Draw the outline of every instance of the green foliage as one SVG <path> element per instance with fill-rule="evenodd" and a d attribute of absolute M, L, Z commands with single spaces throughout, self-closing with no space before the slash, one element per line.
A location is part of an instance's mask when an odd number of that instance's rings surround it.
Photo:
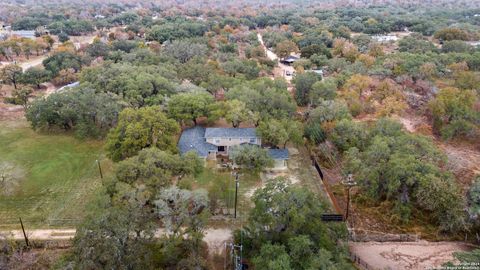
<path fill-rule="evenodd" d="M 64 21 L 59 21 L 52 23 L 48 25 L 48 30 L 49 30 L 51 34 L 59 35 L 59 36 L 64 33 L 68 35 L 74 36 L 78 36 L 94 31 L 94 28 L 91 22 L 86 20 L 66 20 Z"/>
<path fill-rule="evenodd" d="M 273 161 L 268 154 L 267 150 L 260 147 L 256 145 L 252 145 L 246 144 L 248 145 L 239 145 L 233 146 L 229 148 L 229 158 L 234 161 L 235 164 L 240 166 L 245 169 L 259 171 L 268 167 L 273 167 Z"/>
<path fill-rule="evenodd" d="M 436 51 L 436 48 L 433 43 L 427 40 L 425 40 L 420 37 L 414 37 L 408 36 L 403 38 L 398 42 L 399 50 L 400 52 L 421 53 L 425 53 L 429 52 Z"/>
<path fill-rule="evenodd" d="M 304 134 L 307 139 L 315 144 L 317 144 L 321 143 L 325 141 L 327 136 L 326 132 L 323 129 L 320 123 L 316 122 L 308 122 L 305 126 Z"/>
<path fill-rule="evenodd" d="M 173 57 L 178 60 L 182 63 L 185 63 L 194 57 L 202 57 L 206 55 L 207 51 L 207 47 L 205 44 L 197 43 L 191 40 L 174 40 L 174 41 L 166 43 L 164 49 L 164 53 L 168 55 Z"/>
<path fill-rule="evenodd" d="M 307 72 L 305 73 L 299 74 L 294 78 L 294 82 L 296 91 L 295 95 L 296 97 L 297 104 L 301 106 L 307 105 L 311 100 L 310 99 L 310 93 L 312 89 L 312 87 L 317 81 L 321 80 L 321 77 L 315 73 L 311 72 Z"/>
<path fill-rule="evenodd" d="M 208 117 L 210 113 L 214 100 L 213 96 L 207 92 L 203 91 L 196 91 L 189 93 L 181 93 L 173 96 L 168 102 L 168 113 L 170 117 L 178 121 L 183 123 L 191 121 L 195 124 L 197 123 L 197 118 L 202 117 Z"/>
<path fill-rule="evenodd" d="M 168 65 L 160 66 L 147 65 L 135 66 L 123 63 L 116 64 L 108 64 L 100 66 L 88 68 L 82 71 L 80 82 L 84 83 L 88 83 L 99 92 L 113 93 L 121 97 L 134 107 L 141 107 L 151 105 L 158 105 L 162 103 L 164 96 L 168 96 L 175 92 L 176 84 L 175 85 L 176 73 L 170 70 Z"/>
<path fill-rule="evenodd" d="M 468 53 L 473 51 L 474 50 L 473 46 L 470 45 L 463 41 L 459 40 L 454 40 L 450 41 L 445 41 L 442 46 L 442 52 L 447 53 L 455 52 L 456 53 Z"/>
<path fill-rule="evenodd" d="M 138 186 L 145 185 L 149 187 L 153 193 L 158 190 L 172 184 L 172 177 L 175 176 L 196 175 L 203 170 L 203 163 L 198 157 L 195 152 L 191 152 L 187 153 L 183 156 L 175 155 L 160 150 L 154 147 L 141 150 L 137 155 L 119 162 L 116 167 L 115 174 L 118 181 L 134 186 Z"/>
<path fill-rule="evenodd" d="M 348 143 L 339 144 L 341 150 L 345 152 L 345 173 L 353 173 L 363 192 L 369 197 L 377 202 L 390 201 L 394 203 L 393 212 L 400 222 L 408 222 L 412 217 L 412 208 L 421 209 L 427 212 L 441 230 L 450 232 L 465 229 L 463 203 L 458 187 L 450 174 L 442 171 L 441 167 L 445 159 L 443 155 L 434 145 L 431 141 L 424 137 L 403 132 L 399 123 L 395 123 L 390 120 L 382 119 L 377 122 L 366 137 L 360 142 L 353 142 L 350 134 L 337 132 L 335 139 L 344 135 L 343 141 Z"/>
<path fill-rule="evenodd" d="M 319 102 L 319 99 L 327 100 L 331 100 L 335 99 L 336 95 L 337 86 L 337 82 L 335 79 L 331 78 L 327 78 L 327 79 L 320 81 L 315 82 L 312 86 L 310 97 L 312 104 L 317 105 L 317 102 Z"/>
<path fill-rule="evenodd" d="M 98 215 L 87 218 L 82 225 L 78 227 L 73 244 L 73 256 L 76 268 L 81 269 L 94 269 L 99 268 L 122 269 L 153 269 L 149 262 L 152 261 L 153 251 L 150 247 L 154 241 L 153 237 L 155 225 L 148 212 L 133 208 L 130 206 L 117 206 L 104 209 Z"/>
<path fill-rule="evenodd" d="M 309 120 L 314 122 L 321 123 L 337 121 L 344 119 L 352 119 L 350 114 L 349 109 L 346 103 L 340 100 L 324 100 L 320 99 L 316 108 L 310 111 L 309 116 Z"/>
<path fill-rule="evenodd" d="M 346 151 L 351 148 L 365 149 L 369 136 L 369 133 L 366 125 L 360 122 L 355 122 L 347 119 L 343 119 L 338 122 L 332 131 L 329 137 L 332 142 L 336 145 L 336 147 L 342 151 Z"/>
<path fill-rule="evenodd" d="M 454 88 L 443 88 L 437 95 L 435 99 L 430 102 L 429 107 L 434 120 L 433 125 L 434 129 L 442 134 L 443 139 L 448 139 L 459 136 L 463 136 L 472 138 L 476 138 L 480 132 L 477 124 L 480 119 L 480 113 L 474 110 L 474 104 L 478 98 L 474 91 L 466 90 L 461 90 Z"/>
<path fill-rule="evenodd" d="M 110 131 L 107 138 L 106 149 L 110 158 L 114 161 L 118 161 L 136 155 L 141 149 L 151 147 L 156 147 L 161 150 L 176 153 L 176 142 L 175 137 L 178 133 L 180 129 L 177 123 L 173 119 L 169 119 L 162 111 L 160 107 L 153 106 L 137 109 L 127 108 L 120 113 L 117 126 Z"/>
<path fill-rule="evenodd" d="M 23 74 L 20 79 L 21 83 L 25 84 L 29 84 L 38 87 L 36 88 L 40 88 L 40 84 L 48 81 L 51 77 L 51 73 L 47 70 L 39 68 L 32 67 L 32 68 L 27 69 Z"/>
<path fill-rule="evenodd" d="M 161 25 L 154 25 L 151 29 L 147 31 L 146 36 L 147 40 L 154 41 L 161 43 L 178 39 L 194 37 L 202 36 L 207 31 L 207 27 L 204 24 L 186 20 L 175 23 L 173 22 L 168 22 Z"/>
<path fill-rule="evenodd" d="M 288 119 L 277 120 L 275 119 L 270 119 L 261 122 L 257 130 L 262 138 L 262 143 L 267 144 L 274 146 L 281 146 L 285 149 L 287 142 L 292 142 L 298 145 L 298 144 L 302 143 L 303 134 L 302 130 L 303 130 L 302 124 L 294 120 Z"/>
<path fill-rule="evenodd" d="M 36 98 L 26 110 L 26 117 L 34 129 L 53 128 L 59 128 L 65 130 L 73 130 L 80 137 L 95 137 L 102 136 L 112 127 L 116 124 L 118 115 L 125 106 L 119 97 L 113 94 L 101 93 L 96 93 L 94 90 L 87 87 L 81 87 L 66 90 L 49 95 L 47 98 Z"/>
<path fill-rule="evenodd" d="M 83 62 L 82 58 L 78 55 L 68 52 L 58 52 L 49 57 L 43 61 L 43 65 L 53 76 L 57 76 L 61 69 L 62 70 L 71 68 L 77 72 L 81 69 Z"/>
<path fill-rule="evenodd" d="M 253 257 L 253 262 L 256 268 L 263 269 L 331 269 L 342 264 L 342 269 L 351 269 L 345 262 L 341 249 L 337 249 L 335 243 L 346 236 L 346 228 L 342 226 L 329 226 L 321 220 L 321 215 L 328 210 L 325 203 L 317 198 L 312 192 L 300 187 L 287 184 L 284 179 L 278 178 L 268 182 L 265 187 L 256 191 L 253 197 L 255 207 L 251 210 L 247 225 L 241 230 L 234 232 L 237 240 L 242 239 L 246 257 Z"/>
<path fill-rule="evenodd" d="M 12 84 L 16 90 L 17 87 L 17 83 L 21 80 L 22 76 L 22 69 L 19 65 L 10 64 L 0 69 L 0 81 L 5 84 Z"/>
<path fill-rule="evenodd" d="M 22 105 L 26 110 L 30 98 L 33 92 L 32 88 L 28 86 L 21 86 L 18 88 L 13 90 L 12 93 L 12 97 L 8 97 L 4 99 L 5 102 L 17 105 Z"/>
<path fill-rule="evenodd" d="M 270 117 L 278 119 L 291 117 L 295 111 L 295 105 L 290 95 L 287 90 L 287 86 L 284 80 L 279 79 L 273 80 L 266 78 L 262 78 L 250 82 L 246 82 L 235 86 L 227 92 L 225 96 L 229 100 L 237 99 L 245 103 L 250 111 L 259 113 L 261 119 L 271 118 Z"/>
<path fill-rule="evenodd" d="M 469 40 L 469 36 L 467 32 L 461 29 L 457 28 L 443 28 L 445 29 L 441 29 L 436 32 L 435 31 L 434 37 L 437 39 L 441 39 L 446 41 L 457 40 L 461 40 L 466 41 L 464 40 Z"/>

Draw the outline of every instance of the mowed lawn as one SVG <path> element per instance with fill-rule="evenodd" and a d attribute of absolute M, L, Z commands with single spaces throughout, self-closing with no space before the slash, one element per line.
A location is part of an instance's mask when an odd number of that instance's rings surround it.
<path fill-rule="evenodd" d="M 42 134 L 32 131 L 24 120 L 18 122 L 0 122 L 0 164 L 7 164 L 15 169 L 15 175 L 13 179 L 17 183 L 10 194 L 0 194 L 0 229 L 18 227 L 18 218 L 21 217 L 28 228 L 70 227 L 76 224 L 85 214 L 87 204 L 95 198 L 101 188 L 101 182 L 97 165 L 95 159 L 101 160 L 102 168 L 106 175 L 110 173 L 111 164 L 103 155 L 103 143 L 99 141 L 79 140 L 69 135 Z"/>

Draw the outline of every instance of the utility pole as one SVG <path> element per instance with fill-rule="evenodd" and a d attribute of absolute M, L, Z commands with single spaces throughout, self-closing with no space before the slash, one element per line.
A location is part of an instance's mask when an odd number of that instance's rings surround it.
<path fill-rule="evenodd" d="M 101 179 L 103 179 L 103 175 L 101 167 L 99 160 L 96 160 L 96 162 L 98 166 L 99 171 Z"/>
<path fill-rule="evenodd" d="M 233 268 L 233 270 L 243 270 L 242 256 L 243 250 L 243 246 L 241 245 L 236 245 L 233 243 L 228 244 L 228 246 L 230 249 L 231 260 Z"/>
<path fill-rule="evenodd" d="M 237 204 L 238 196 L 239 180 L 239 175 L 237 171 L 235 174 L 235 193 L 234 210 L 234 216 L 235 220 L 237 216 Z"/>
<path fill-rule="evenodd" d="M 347 222 L 349 214 L 350 196 L 350 189 L 357 184 L 354 180 L 352 174 L 349 174 L 346 179 L 342 181 L 342 184 L 346 187 L 347 191 L 347 202 L 345 215 L 345 219 Z"/>
<path fill-rule="evenodd" d="M 27 247 L 29 247 L 29 241 L 25 231 L 23 223 L 21 218 L 19 218 L 20 222 L 24 237 L 25 241 Z"/>

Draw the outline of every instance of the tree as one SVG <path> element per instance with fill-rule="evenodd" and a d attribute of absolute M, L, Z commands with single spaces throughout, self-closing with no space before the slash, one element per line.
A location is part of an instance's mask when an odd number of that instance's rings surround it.
<path fill-rule="evenodd" d="M 327 100 L 331 100 L 335 99 L 336 95 L 337 87 L 337 83 L 335 79 L 331 78 L 328 78 L 322 81 L 318 81 L 313 84 L 312 87 L 310 95 L 311 103 L 315 105 L 317 105 L 319 99 Z"/>
<path fill-rule="evenodd" d="M 252 258 L 256 269 L 335 269 L 335 265 L 341 269 L 351 269 L 343 258 L 341 248 L 336 246 L 336 242 L 346 237 L 346 228 L 342 226 L 329 226 L 321 220 L 321 216 L 327 208 L 326 203 L 318 198 L 313 192 L 301 187 L 290 185 L 283 178 L 277 178 L 267 182 L 265 187 L 256 191 L 253 197 L 254 207 L 250 212 L 247 224 L 242 229 L 235 232 L 235 240 L 242 240 L 245 258 Z M 322 264 L 327 266 L 322 268 Z"/>
<path fill-rule="evenodd" d="M 284 41 L 277 43 L 277 44 L 275 48 L 275 52 L 278 56 L 278 57 L 282 59 L 287 57 L 293 52 L 298 52 L 298 48 L 296 44 L 292 41 L 288 40 L 284 40 Z"/>
<path fill-rule="evenodd" d="M 401 124 L 388 119 L 380 119 L 362 140 L 353 143 L 351 132 L 337 130 L 335 136 L 351 143 L 343 145 L 342 150 L 345 151 L 344 173 L 353 174 L 361 189 L 367 197 L 379 203 L 386 201 L 392 202 L 392 220 L 402 223 L 409 222 L 412 218 L 414 208 L 423 210 L 422 215 L 427 214 L 442 231 L 453 232 L 465 229 L 463 202 L 458 187 L 453 178 L 448 172 L 444 172 L 441 168 L 446 159 L 439 149 L 428 138 L 404 132 Z"/>
<path fill-rule="evenodd" d="M 22 73 L 22 69 L 20 66 L 13 64 L 9 64 L 1 69 L 0 72 L 0 79 L 3 83 L 7 84 L 11 84 L 13 85 L 16 90 L 17 88 L 17 84 L 19 81 L 21 77 Z"/>
<path fill-rule="evenodd" d="M 40 88 L 40 84 L 47 81 L 51 78 L 51 73 L 47 70 L 40 68 L 33 67 L 26 70 L 21 77 L 21 82 L 25 84 L 28 84 L 36 86 L 38 90 Z"/>
<path fill-rule="evenodd" d="M 315 73 L 311 72 L 307 72 L 305 73 L 299 74 L 294 78 L 294 82 L 296 91 L 296 100 L 298 105 L 302 106 L 307 105 L 310 101 L 310 93 L 312 89 L 313 84 L 320 80 L 321 78 L 320 76 Z"/>
<path fill-rule="evenodd" d="M 187 259 L 181 260 L 178 258 L 173 258 L 181 265 L 174 268 L 187 269 L 205 269 L 205 262 L 200 255 L 202 245 L 203 231 L 207 225 L 209 213 L 208 195 L 205 190 L 197 190 L 193 191 L 181 189 L 174 186 L 160 192 L 157 198 L 154 202 L 154 210 L 156 215 L 163 223 L 168 233 L 168 242 L 173 243 L 181 241 L 186 250 L 187 255 L 183 255 Z M 181 267 L 182 264 L 187 264 L 189 267 Z"/>
<path fill-rule="evenodd" d="M 69 35 L 63 32 L 62 32 L 58 34 L 58 38 L 61 43 L 63 43 L 69 40 L 70 40 L 70 39 Z"/>
<path fill-rule="evenodd" d="M 252 261 L 256 268 L 260 269 L 279 270 L 284 270 L 282 269 L 288 270 L 293 269 L 291 266 L 291 261 L 290 257 L 286 251 L 284 246 L 280 245 L 273 245 L 267 243 L 261 247 L 260 251 L 258 256 L 254 257 Z"/>
<path fill-rule="evenodd" d="M 118 161 L 136 155 L 141 149 L 151 147 L 156 147 L 161 150 L 168 151 L 174 153 L 177 151 L 175 137 L 179 131 L 179 125 L 172 119 L 167 118 L 160 107 L 156 106 L 151 106 L 138 109 L 127 108 L 120 113 L 117 126 L 110 131 L 107 138 L 106 147 L 108 155 L 113 161 Z"/>
<path fill-rule="evenodd" d="M 268 154 L 267 150 L 260 147 L 256 145 L 237 145 L 229 148 L 229 158 L 234 161 L 234 163 L 246 169 L 252 169 L 256 171 L 260 171 L 265 168 L 273 166 L 273 161 Z"/>
<path fill-rule="evenodd" d="M 172 42 L 166 43 L 164 50 L 165 53 L 177 59 L 182 63 L 186 63 L 187 62 L 194 57 L 201 57 L 206 55 L 207 51 L 207 46 L 203 44 L 193 42 L 190 40 L 176 40 Z"/>
<path fill-rule="evenodd" d="M 318 106 L 309 112 L 309 117 L 310 121 L 321 123 L 337 121 L 344 119 L 351 119 L 351 116 L 348 107 L 346 103 L 340 100 L 319 100 Z"/>
<path fill-rule="evenodd" d="M 139 187 L 145 185 L 150 188 L 151 196 L 155 195 L 157 191 L 172 184 L 173 177 L 182 177 L 186 175 L 196 175 L 203 170 L 203 164 L 195 152 L 189 152 L 182 156 L 176 155 L 151 147 L 139 151 L 137 155 L 126 159 L 118 163 L 115 170 L 115 175 L 117 180 L 135 187 Z"/>
<path fill-rule="evenodd" d="M 302 133 L 303 128 L 301 124 L 295 120 L 287 119 L 278 120 L 274 119 L 269 119 L 269 120 L 261 122 L 258 128 L 259 133 L 262 138 L 262 142 L 268 144 L 275 146 L 282 146 L 284 149 L 289 141 L 299 144 L 302 142 L 303 132 Z"/>
<path fill-rule="evenodd" d="M 402 38 L 398 43 L 400 52 L 421 53 L 425 53 L 429 52 L 436 51 L 436 49 L 435 45 L 431 42 L 427 40 L 422 39 L 422 37 L 414 37 L 409 36 Z"/>
<path fill-rule="evenodd" d="M 92 216 L 88 218 L 77 228 L 75 237 L 73 241 L 73 254 L 76 268 L 81 269 L 121 269 L 125 270 L 130 269 L 150 269 L 152 258 L 154 256 L 152 248 L 155 224 L 150 216 L 150 212 L 129 206 L 115 206 L 104 209 L 96 216 Z"/>
<path fill-rule="evenodd" d="M 182 93 L 172 96 L 168 103 L 168 113 L 170 117 L 177 120 L 181 122 L 192 121 L 196 126 L 197 122 L 197 118 L 202 117 L 208 117 L 210 112 L 211 105 L 214 103 L 214 99 L 212 95 L 207 92 L 201 91 L 195 91 L 197 92 L 186 93 Z"/>
<path fill-rule="evenodd" d="M 100 137 L 104 136 L 106 132 L 116 124 L 119 112 L 123 109 L 125 105 L 118 96 L 112 94 L 102 93 L 96 93 L 94 89 L 81 87 L 79 88 L 72 88 L 59 92 L 53 93 L 46 98 L 36 98 L 27 108 L 26 113 L 26 117 L 33 129 L 41 129 L 54 127 L 66 130 L 74 130 L 77 136 L 82 137 Z"/>
<path fill-rule="evenodd" d="M 457 28 L 443 28 L 434 33 L 434 37 L 437 39 L 441 39 L 445 41 L 458 40 L 462 40 L 464 41 L 469 40 L 469 36 L 467 32 L 461 29 Z"/>
<path fill-rule="evenodd" d="M 257 112 L 259 116 L 258 120 L 272 117 L 273 118 L 281 119 L 282 118 L 291 117 L 295 111 L 295 105 L 290 95 L 287 90 L 287 86 L 285 81 L 281 79 L 272 80 L 268 78 L 261 78 L 248 82 L 238 84 L 228 91 L 225 95 L 228 100 L 236 99 L 244 102 L 249 110 L 253 112 Z M 256 125 L 258 125 L 258 121 L 254 121 Z"/>
<path fill-rule="evenodd" d="M 252 114 L 252 112 L 246 108 L 246 104 L 244 102 L 234 99 L 232 100 L 228 100 L 225 104 L 225 119 L 229 122 L 231 122 L 233 127 L 235 128 L 239 127 L 240 123 L 249 120 Z"/>
<path fill-rule="evenodd" d="M 95 58 L 100 57 L 105 57 L 109 54 L 110 50 L 109 46 L 103 42 L 98 39 L 95 39 L 93 43 L 88 45 L 86 49 L 86 52 L 91 56 Z"/>
<path fill-rule="evenodd" d="M 474 123 L 480 119 L 480 113 L 474 110 L 473 107 L 478 98 L 475 92 L 470 90 L 461 90 L 450 87 L 448 88 L 441 89 L 436 98 L 429 103 L 429 107 L 433 117 L 433 128 L 440 133 L 446 139 L 461 135 L 462 136 L 473 137 L 477 136 L 478 128 Z"/>
<path fill-rule="evenodd" d="M 10 98 L 6 98 L 5 101 L 16 105 L 22 105 L 26 111 L 29 100 L 29 98 L 32 96 L 33 90 L 31 87 L 22 85 L 18 88 L 13 90 L 12 93 L 12 97 Z"/>
<path fill-rule="evenodd" d="M 51 72 L 52 76 L 56 76 L 60 70 L 72 68 L 77 72 L 81 69 L 82 61 L 81 57 L 75 54 L 68 52 L 58 52 L 49 57 L 43 61 L 43 65 L 45 69 Z"/>

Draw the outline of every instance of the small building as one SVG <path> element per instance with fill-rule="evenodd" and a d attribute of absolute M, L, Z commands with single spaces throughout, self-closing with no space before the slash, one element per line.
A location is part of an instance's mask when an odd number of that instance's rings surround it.
<path fill-rule="evenodd" d="M 398 40 L 398 37 L 394 35 L 373 35 L 372 38 L 374 40 L 381 43 L 386 42 L 394 42 Z"/>
<path fill-rule="evenodd" d="M 274 161 L 274 166 L 273 168 L 277 170 L 282 170 L 287 169 L 287 161 L 289 158 L 289 153 L 288 149 L 269 149 L 268 152 L 270 156 Z"/>
<path fill-rule="evenodd" d="M 281 59 L 281 63 L 285 64 L 286 65 L 291 65 L 300 58 L 297 57 L 292 55 L 291 55 L 287 57 L 282 60 Z"/>
<path fill-rule="evenodd" d="M 182 155 L 190 151 L 195 151 L 199 157 L 205 160 L 213 160 L 217 158 L 217 155 L 228 156 L 229 149 L 233 146 L 247 144 L 256 145 L 261 147 L 261 139 L 256 133 L 256 128 L 206 128 L 199 126 L 193 126 L 195 127 L 185 129 L 181 135 L 177 145 L 179 150 Z M 269 149 L 268 152 L 274 161 L 274 169 L 287 169 L 288 149 Z"/>

